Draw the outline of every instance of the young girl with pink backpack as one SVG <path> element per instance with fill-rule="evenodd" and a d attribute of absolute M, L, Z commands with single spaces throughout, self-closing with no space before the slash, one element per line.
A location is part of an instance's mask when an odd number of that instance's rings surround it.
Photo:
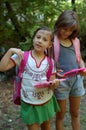
<path fill-rule="evenodd" d="M 55 61 L 57 65 L 57 69 L 61 69 L 62 71 L 59 76 L 59 78 L 61 78 L 60 75 L 65 75 L 63 74 L 74 69 L 83 68 L 85 68 L 85 65 L 83 60 L 82 59 L 80 49 L 80 42 L 78 38 L 77 37 L 79 33 L 79 27 L 78 18 L 76 12 L 75 12 L 71 10 L 66 10 L 60 15 L 56 21 L 54 28 L 55 35 L 54 40 L 54 55 Z M 66 80 L 60 83 L 60 86 L 55 89 L 55 95 L 59 104 L 61 111 L 56 113 L 56 130 L 63 130 L 63 121 L 66 110 L 66 105 L 67 97 L 69 100 L 69 110 L 71 118 L 72 129 L 75 130 L 80 130 L 80 120 L 79 113 L 80 103 L 81 95 L 82 97 L 85 93 L 85 91 L 83 83 L 83 77 L 80 75 L 73 75 L 75 76 L 70 76 L 66 78 Z M 85 71 L 82 72 L 82 75 L 86 75 L 86 68 Z"/>
<path fill-rule="evenodd" d="M 21 86 L 20 95 L 21 95 L 19 99 L 20 102 L 16 102 L 19 104 L 20 103 L 21 116 L 23 121 L 27 126 L 28 130 L 39 130 L 41 127 L 41 130 L 51 130 L 51 119 L 55 114 L 56 112 L 60 110 L 59 106 L 53 93 L 53 89 L 59 85 L 59 80 L 55 81 L 56 70 L 54 67 L 54 61 L 51 59 L 50 59 L 52 63 L 52 69 L 50 66 L 49 58 L 45 53 L 45 51 L 46 49 L 51 47 L 53 42 L 53 34 L 51 30 L 49 28 L 45 27 L 39 27 L 34 33 L 32 41 L 33 43 L 34 48 L 27 53 L 27 55 L 20 49 L 14 48 L 10 48 L 3 57 L 0 62 L 0 71 L 2 71 L 2 72 L 10 69 L 16 65 L 21 66 L 19 68 L 24 70 L 18 71 L 23 73 L 19 74 L 21 78 Z M 42 88 L 37 88 L 34 86 L 38 83 L 43 83 L 47 81 L 52 81 L 52 84 L 48 87 L 43 86 Z M 26 58 L 24 57 L 27 56 Z"/>

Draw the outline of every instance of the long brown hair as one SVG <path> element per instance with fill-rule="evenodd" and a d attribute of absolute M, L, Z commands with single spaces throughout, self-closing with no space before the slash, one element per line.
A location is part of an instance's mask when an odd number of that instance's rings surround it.
<path fill-rule="evenodd" d="M 71 10 L 67 10 L 62 13 L 61 14 L 56 21 L 54 27 L 54 33 L 59 36 L 60 36 L 60 29 L 63 28 L 71 28 L 73 31 L 71 35 L 68 37 L 72 39 L 78 36 L 79 32 L 79 24 L 78 17 L 76 13 L 77 12 L 75 12 Z"/>

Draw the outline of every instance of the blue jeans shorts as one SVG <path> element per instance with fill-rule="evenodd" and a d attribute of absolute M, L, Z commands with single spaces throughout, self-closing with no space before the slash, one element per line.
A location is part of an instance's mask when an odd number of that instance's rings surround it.
<path fill-rule="evenodd" d="M 56 99 L 60 99 L 61 100 L 66 99 L 70 96 L 72 96 L 76 97 L 81 96 L 85 94 L 85 91 L 83 83 L 83 77 L 79 76 L 81 75 L 75 75 L 77 76 L 69 77 L 64 81 L 63 81 L 59 84 L 61 85 L 56 88 L 54 93 L 56 97 Z"/>

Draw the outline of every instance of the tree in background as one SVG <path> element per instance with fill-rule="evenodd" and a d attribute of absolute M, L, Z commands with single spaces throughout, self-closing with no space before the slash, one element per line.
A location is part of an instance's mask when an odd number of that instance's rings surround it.
<path fill-rule="evenodd" d="M 86 19 L 85 15 L 86 9 L 86 4 L 85 0 L 77 0 L 79 1 L 73 0 L 52 0 L 48 1 L 48 0 L 28 0 L 10 0 L 0 0 L 0 38 L 0 47 L 4 47 L 3 46 L 7 49 L 6 50 L 10 48 L 11 47 L 18 47 L 18 46 L 24 49 L 26 49 L 30 47 L 31 39 L 33 32 L 38 26 L 42 26 L 45 25 L 51 28 L 53 28 L 54 23 L 57 18 L 61 12 L 67 9 L 71 9 L 77 11 L 78 15 L 79 15 L 81 31 L 80 34 L 81 41 L 83 44 L 83 46 L 85 45 L 86 39 L 85 40 L 86 34 L 86 25 L 85 23 Z M 82 46 L 82 51 L 84 48 L 86 47 L 83 47 Z"/>

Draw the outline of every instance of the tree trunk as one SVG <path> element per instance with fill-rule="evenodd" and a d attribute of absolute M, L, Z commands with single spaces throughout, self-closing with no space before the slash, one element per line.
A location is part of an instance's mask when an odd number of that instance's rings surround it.
<path fill-rule="evenodd" d="M 71 3 L 73 7 L 73 10 L 76 11 L 75 0 L 71 0 Z"/>
<path fill-rule="evenodd" d="M 18 22 L 13 10 L 9 2 L 7 2 L 9 1 L 5 2 L 6 7 L 8 11 L 9 18 L 10 18 L 12 23 L 13 23 L 15 30 L 18 34 L 21 41 L 24 41 L 25 40 L 25 36 L 24 35 L 21 27 Z"/>

